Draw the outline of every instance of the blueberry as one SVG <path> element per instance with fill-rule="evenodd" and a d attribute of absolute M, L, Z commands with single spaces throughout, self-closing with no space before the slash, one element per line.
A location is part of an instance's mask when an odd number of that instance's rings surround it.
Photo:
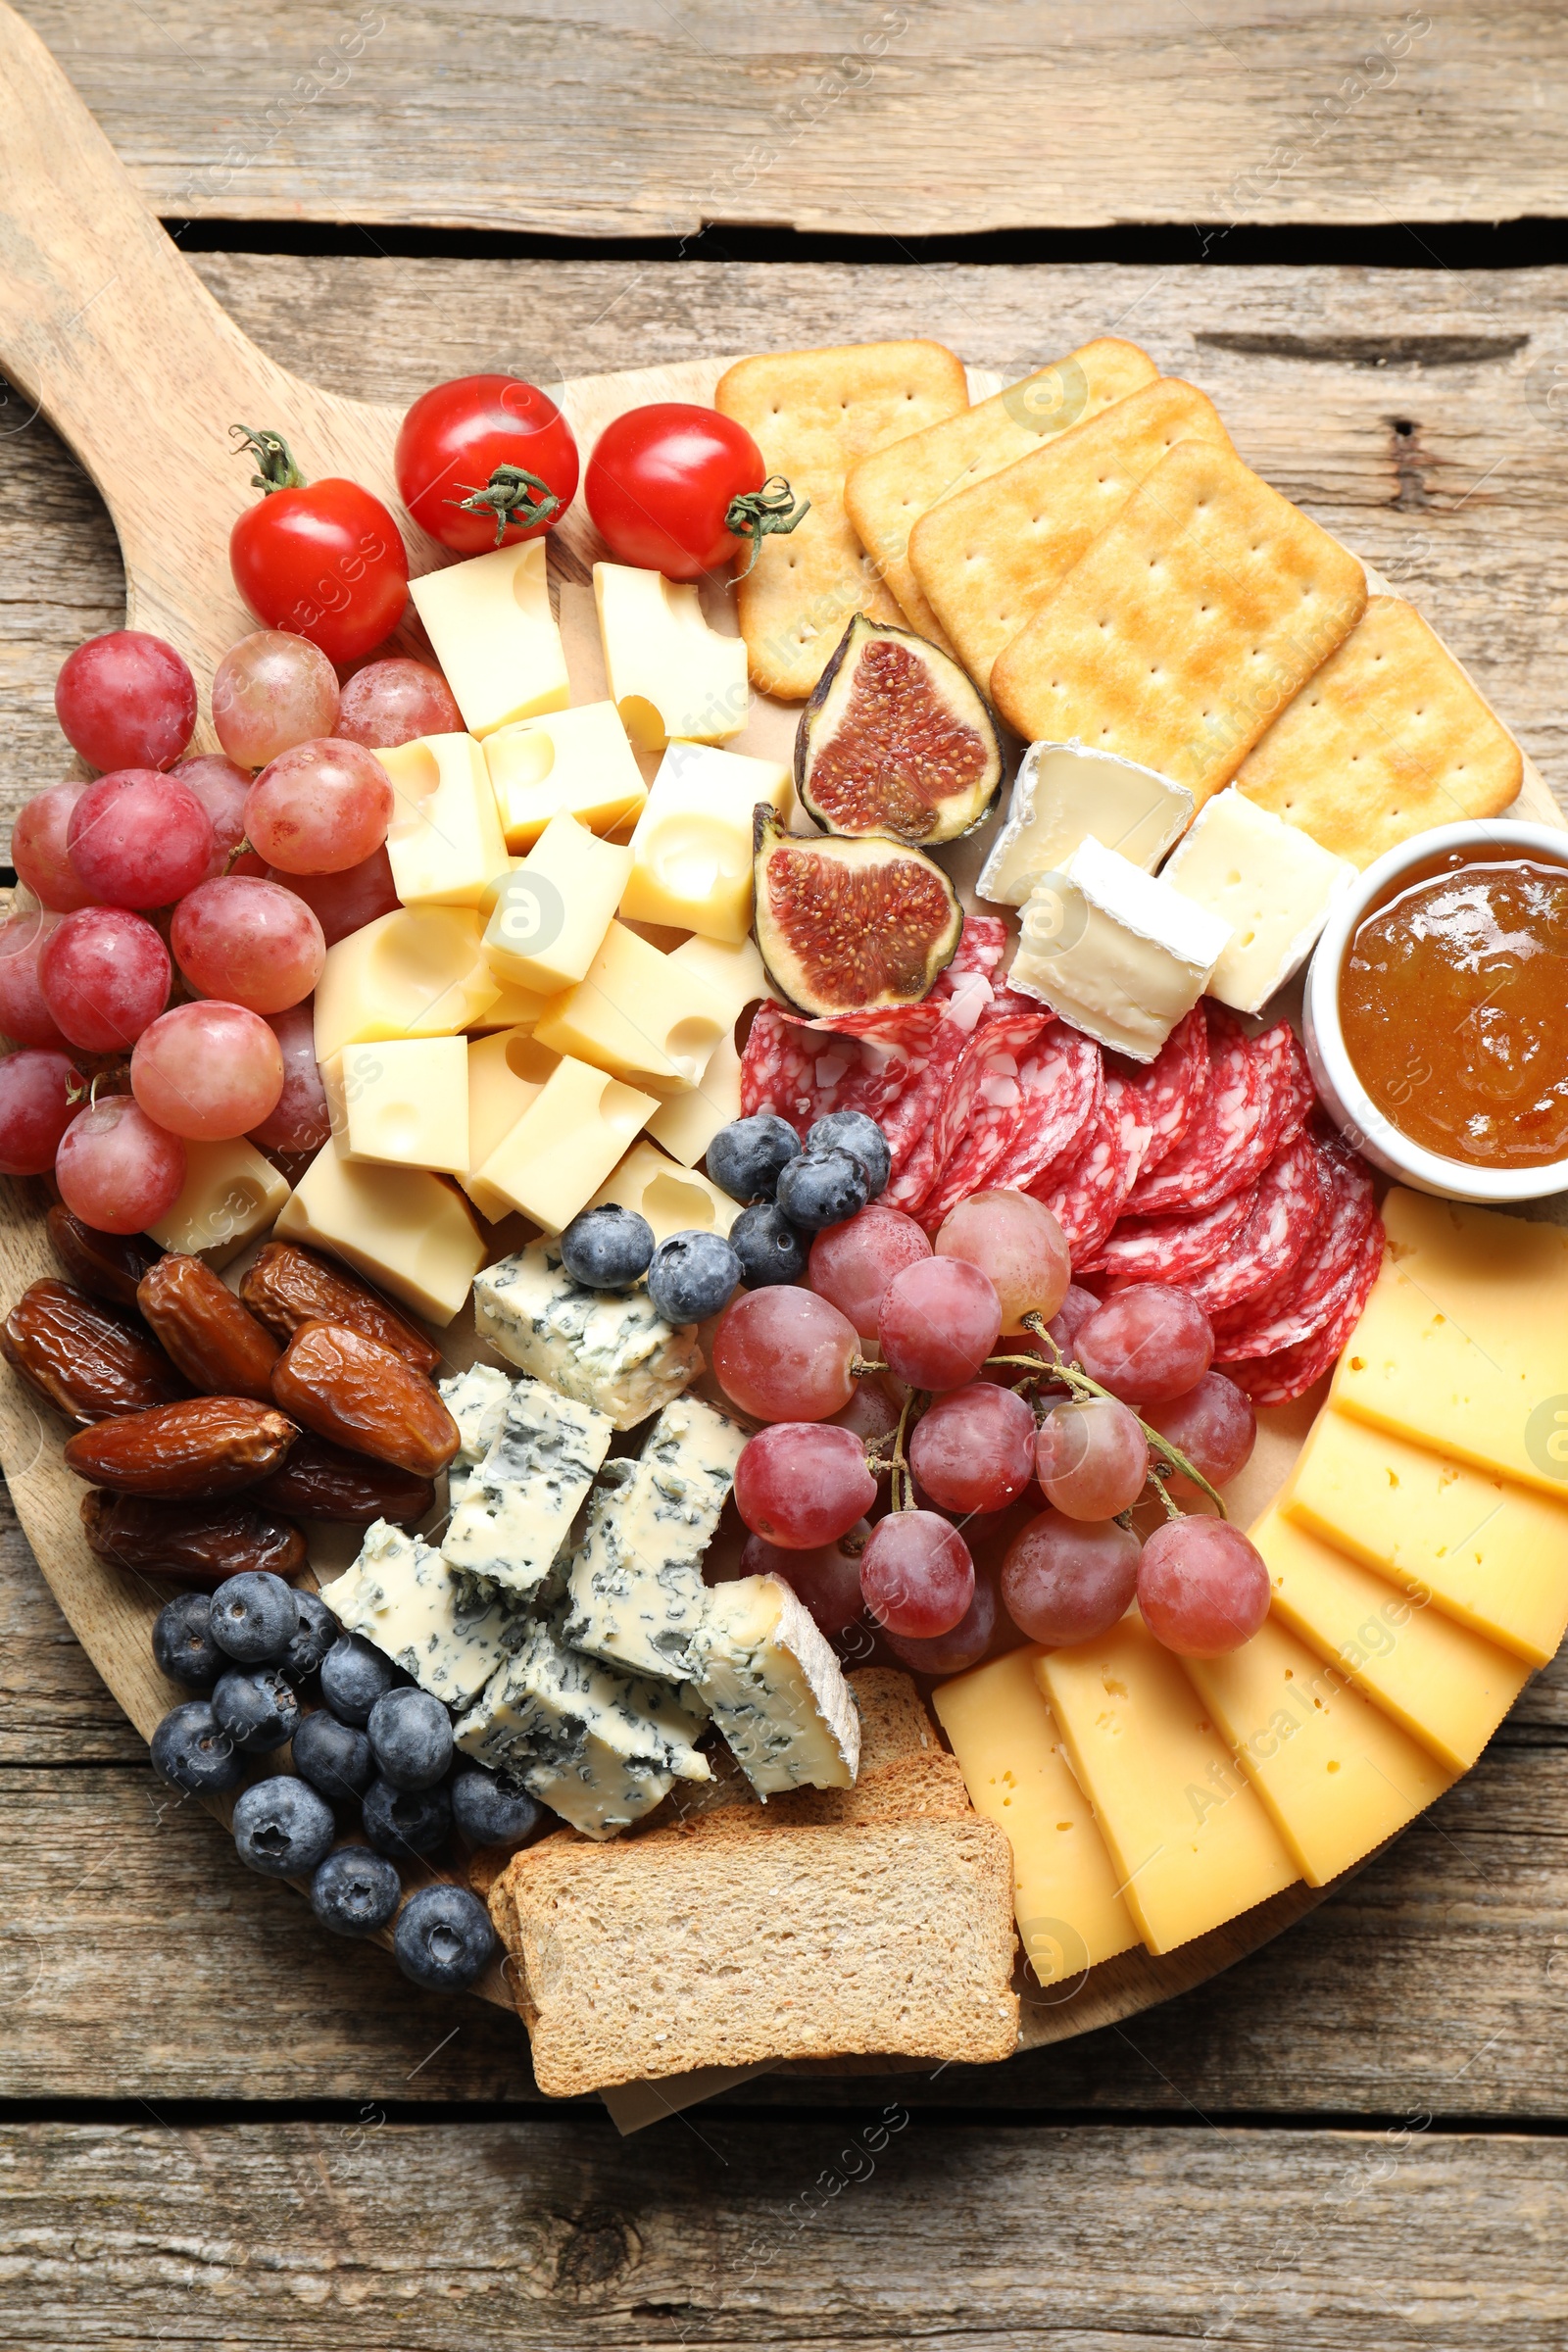
<path fill-rule="evenodd" d="M 712 1182 L 733 1198 L 748 1203 L 773 1198 L 782 1169 L 802 1151 L 801 1141 L 789 1123 L 775 1114 L 763 1112 L 730 1122 L 710 1141 L 706 1156 L 707 1171 Z"/>
<path fill-rule="evenodd" d="M 386 1779 L 376 1779 L 363 1799 L 363 1826 L 368 1840 L 376 1851 L 397 1859 L 429 1853 L 444 1845 L 451 1832 L 452 1802 L 444 1786 L 413 1792 L 396 1789 Z"/>
<path fill-rule="evenodd" d="M 336 1619 L 318 1595 L 297 1589 L 294 1593 L 299 1613 L 298 1627 L 282 1659 L 282 1669 L 296 1685 L 305 1683 L 318 1673 L 326 1654 L 338 1638 L 340 1630 Z"/>
<path fill-rule="evenodd" d="M 654 1231 L 646 1219 L 634 1211 L 613 1203 L 581 1211 L 563 1231 L 559 1244 L 564 1267 L 573 1281 L 595 1290 L 612 1291 L 629 1288 L 645 1274 L 654 1250 Z"/>
<path fill-rule="evenodd" d="M 861 1163 L 866 1173 L 871 1200 L 881 1195 L 892 1174 L 890 1150 L 884 1130 L 866 1114 L 852 1110 L 830 1112 L 813 1123 L 807 1136 L 807 1152 L 831 1150 L 847 1151 Z"/>
<path fill-rule="evenodd" d="M 233 1817 L 234 1839 L 241 1861 L 262 1875 L 281 1878 L 312 1874 L 328 1853 L 337 1833 L 332 1808 L 307 1783 L 288 1775 L 276 1775 L 248 1787 L 236 1800 Z"/>
<path fill-rule="evenodd" d="M 453 1759 L 453 1737 L 450 1717 L 442 1702 L 417 1688 L 391 1691 L 377 1701 L 368 1719 L 368 1742 L 381 1777 L 399 1790 L 416 1791 L 429 1788 L 444 1777 Z"/>
<path fill-rule="evenodd" d="M 387 1925 L 396 1913 L 401 1899 L 401 1882 L 392 1862 L 362 1845 L 348 1845 L 328 1853 L 316 1870 L 311 1884 L 310 1900 L 317 1920 L 333 1934 L 348 1937 L 365 1936 Z"/>
<path fill-rule="evenodd" d="M 365 1731 L 344 1725 L 323 1708 L 305 1715 L 293 1736 L 292 1758 L 295 1771 L 329 1800 L 349 1804 L 364 1794 L 376 1773 L 369 1741 Z"/>
<path fill-rule="evenodd" d="M 698 1323 L 721 1311 L 743 1275 L 740 1257 L 727 1240 L 713 1231 L 692 1230 L 671 1235 L 657 1247 L 648 1273 L 648 1296 L 665 1321 L 676 1326 Z"/>
<path fill-rule="evenodd" d="M 392 1662 L 359 1635 L 343 1633 L 328 1650 L 320 1667 L 320 1691 L 324 1703 L 341 1722 L 362 1728 L 367 1725 L 373 1705 L 393 1686 Z"/>
<path fill-rule="evenodd" d="M 213 1640 L 225 1654 L 243 1664 L 270 1664 L 281 1661 L 298 1629 L 300 1615 L 295 1592 L 279 1577 L 268 1571 L 249 1571 L 233 1576 L 218 1587 L 211 1596 L 211 1631 Z"/>
<path fill-rule="evenodd" d="M 246 1671 L 231 1667 L 220 1680 L 213 1692 L 212 1708 L 220 1729 L 228 1735 L 237 1749 L 246 1754 L 269 1752 L 290 1739 L 300 1720 L 298 1697 L 281 1670 L 274 1666 Z"/>
<path fill-rule="evenodd" d="M 730 1230 L 729 1241 L 741 1264 L 743 1282 L 751 1289 L 803 1282 L 807 1274 L 808 1257 L 807 1241 L 772 1201 L 744 1209 Z"/>
<path fill-rule="evenodd" d="M 190 1690 L 209 1692 L 228 1662 L 211 1639 L 209 1594 L 183 1593 L 169 1601 L 160 1612 L 153 1629 L 152 1645 L 156 1662 L 167 1676 Z"/>
<path fill-rule="evenodd" d="M 864 1164 L 845 1148 L 808 1151 L 793 1160 L 781 1176 L 778 1189 L 778 1205 L 795 1225 L 812 1232 L 847 1221 L 867 1204 L 871 1189 Z"/>
<path fill-rule="evenodd" d="M 220 1793 L 236 1786 L 243 1777 L 243 1765 L 230 1736 L 217 1723 L 212 1705 L 204 1699 L 180 1703 L 168 1713 L 156 1728 L 151 1740 L 151 1758 L 155 1770 L 167 1784 L 194 1794 Z"/>
<path fill-rule="evenodd" d="M 462 1836 L 473 1846 L 498 1845 L 521 1847 L 540 1835 L 550 1819 L 544 1807 L 514 1781 L 473 1764 L 465 1764 L 454 1774 L 450 1788 L 455 1826 Z"/>
<path fill-rule="evenodd" d="M 441 1991 L 461 1990 L 472 1984 L 487 1967 L 495 1948 L 495 1938 L 485 1907 L 468 1889 L 441 1882 L 418 1888 L 400 1912 L 394 1932 L 394 1954 L 403 1973 L 419 1987 Z"/>

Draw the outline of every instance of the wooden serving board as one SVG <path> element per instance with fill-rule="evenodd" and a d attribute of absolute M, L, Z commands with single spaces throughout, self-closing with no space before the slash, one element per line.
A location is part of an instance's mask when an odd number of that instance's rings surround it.
<path fill-rule="evenodd" d="M 126 621 L 174 643 L 205 689 L 220 655 L 256 625 L 233 587 L 226 555 L 230 527 L 256 495 L 227 433 L 232 422 L 282 431 L 309 478 L 342 472 L 369 486 L 400 514 L 391 462 L 401 409 L 348 399 L 300 380 L 253 345 L 206 290 L 134 192 L 115 153 L 42 42 L 0 1 L 0 368 L 72 448 L 108 506 L 125 562 Z M 65 1429 L 0 1365 L 0 1462 L 33 1551 L 74 1632 L 143 1738 L 171 1705 L 171 1689 L 152 1662 L 149 1630 L 167 1592 L 98 1561 L 87 1548 L 78 1519 L 82 1489 L 60 1459 Z M 1161 1960 L 1136 1951 L 1042 1989 L 1030 1980 L 1024 1993 L 1022 2047 L 1061 2040 L 1134 2014 L 1207 1980 L 1311 1910 L 1329 1890 L 1298 1886 Z M 655 399 L 710 400 L 725 357 L 566 380 L 558 392 L 585 451 L 611 416 Z M 0 1310 L 33 1280 L 59 1272 L 46 1241 L 42 1183 L 0 1182 Z M 1312 1416 L 1312 1400 L 1263 1417 L 1259 1448 L 1237 1495 L 1237 1516 L 1248 1523 L 1283 1482 Z M 549 541 L 557 581 L 585 584 L 601 547 L 580 500 Z M 758 697 L 744 746 L 760 751 L 788 741 L 797 711 Z M 1519 813 L 1563 822 L 1535 769 L 1529 768 Z M 407 521 L 403 529 L 415 573 L 446 558 Z M 514 2006 L 500 1970 L 477 1989 L 500 2005 Z M 659 2108 L 686 2104 L 679 2083 L 660 2085 Z M 402 641 L 428 656 L 411 613 Z M 882 2061 L 845 2061 L 828 2071 L 864 2072 Z M 975 375 L 976 397 L 998 387 Z M 204 712 L 198 743 L 214 741 Z"/>

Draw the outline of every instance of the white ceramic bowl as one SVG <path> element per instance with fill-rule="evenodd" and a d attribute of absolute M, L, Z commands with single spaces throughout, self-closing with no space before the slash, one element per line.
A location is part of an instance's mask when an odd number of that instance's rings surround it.
<path fill-rule="evenodd" d="M 1419 1191 L 1459 1200 L 1494 1204 L 1516 1203 L 1568 1191 L 1568 1158 L 1535 1167 L 1490 1170 L 1429 1152 L 1402 1133 L 1368 1096 L 1347 1053 L 1339 1013 L 1339 980 L 1345 952 L 1365 912 L 1406 874 L 1448 851 L 1464 851 L 1481 863 L 1528 856 L 1568 869 L 1568 832 L 1528 821 L 1494 819 L 1451 824 L 1423 833 L 1377 858 L 1336 906 L 1313 953 L 1303 995 L 1303 1035 L 1312 1073 L 1324 1104 L 1355 1147 L 1380 1169 Z"/>

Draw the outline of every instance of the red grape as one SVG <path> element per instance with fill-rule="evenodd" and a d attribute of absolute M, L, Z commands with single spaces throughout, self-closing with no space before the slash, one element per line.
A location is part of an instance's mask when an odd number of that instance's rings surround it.
<path fill-rule="evenodd" d="M 952 1210 L 937 1233 L 935 1253 L 974 1263 L 992 1282 L 1001 1300 L 1004 1332 L 1019 1332 L 1024 1312 L 1034 1311 L 1049 1319 L 1057 1312 L 1070 1283 L 1070 1254 L 1062 1229 L 1051 1210 L 1028 1195 L 1009 1189 L 976 1193 Z"/>
<path fill-rule="evenodd" d="M 244 807 L 253 780 L 247 771 L 222 755 L 206 754 L 180 760 L 171 772 L 199 799 L 213 827 L 214 849 L 205 879 L 211 879 L 227 872 L 229 858 L 244 838 Z"/>
<path fill-rule="evenodd" d="M 276 1107 L 283 1084 L 283 1061 L 278 1040 L 261 1016 L 234 1004 L 204 1001 L 176 1006 L 154 1021 L 138 1039 L 131 1059 L 131 1085 L 137 1101 L 156 1124 L 180 1137 L 210 1142 L 234 1138 L 261 1124 Z"/>
<path fill-rule="evenodd" d="M 1240 1647 L 1257 1632 L 1269 1609 L 1270 1588 L 1266 1563 L 1249 1539 L 1229 1523 L 1205 1516 L 1186 1516 L 1166 1522 L 1146 1542 L 1137 1580 L 1139 1608 L 1151 1632 L 1167 1647 L 1184 1656 L 1216 1657 Z"/>
<path fill-rule="evenodd" d="M 810 1247 L 808 1278 L 811 1289 L 832 1303 L 853 1323 L 868 1348 L 876 1333 L 880 1305 L 889 1284 L 905 1267 L 932 1256 L 931 1243 L 914 1219 L 880 1203 L 871 1203 L 847 1222 L 818 1231 Z"/>
<path fill-rule="evenodd" d="M 836 1543 L 875 1501 L 875 1482 L 865 1464 L 861 1444 L 851 1432 L 814 1422 L 778 1422 L 756 1434 L 741 1451 L 735 1474 L 734 1493 L 739 1514 L 749 1529 L 784 1549 L 803 1550 Z"/>
<path fill-rule="evenodd" d="M 55 705 L 58 720 L 71 745 L 92 766 L 101 770 L 167 767 L 188 744 L 197 717 L 197 696 L 191 670 L 175 649 L 160 638 L 123 628 L 87 641 L 69 656 L 56 678 Z"/>
<path fill-rule="evenodd" d="M 82 1050 L 101 1053 L 127 1051 L 162 1009 L 168 997 L 172 969 L 167 950 L 155 927 L 142 916 L 118 907 L 94 906 L 64 914 L 44 943 L 38 957 L 38 975 L 46 1005 L 67 1040 Z"/>
<path fill-rule="evenodd" d="M 236 875 L 208 880 L 189 893 L 174 909 L 170 940 L 178 965 L 192 987 L 208 997 L 220 997 L 264 1015 L 285 1010 L 313 993 L 326 953 L 320 925 L 313 910 L 291 890 L 270 882 Z"/>
<path fill-rule="evenodd" d="M 1208 1371 L 1197 1385 L 1183 1395 L 1149 1409 L 1145 1418 L 1187 1457 L 1200 1476 L 1218 1489 L 1237 1475 L 1251 1455 L 1256 1430 L 1255 1412 L 1249 1396 L 1224 1374 Z M 1174 1494 L 1196 1494 L 1200 1492 L 1179 1475 L 1171 1488 Z"/>
<path fill-rule="evenodd" d="M 972 1557 L 960 1535 L 948 1520 L 933 1512 L 918 1509 L 892 1513 L 874 1525 L 861 1561 L 861 1592 L 870 1614 L 887 1633 L 922 1639 L 946 1634 L 958 1625 L 971 1605 L 975 1585 Z"/>
<path fill-rule="evenodd" d="M 1140 1548 L 1137 1537 L 1114 1519 L 1097 1522 L 1072 1519 L 1051 1508 L 1030 1522 L 1009 1546 L 1002 1571 L 1001 1599 L 1015 1624 L 1029 1639 L 1054 1646 L 1077 1644 L 1105 1632 L 1124 1615 L 1137 1587 Z"/>
<path fill-rule="evenodd" d="M 1079 1328 L 1075 1344 L 1075 1354 L 1085 1373 L 1130 1404 L 1171 1400 L 1194 1387 L 1207 1370 L 1213 1353 L 1213 1335 L 1205 1314 L 1187 1292 L 1164 1285 L 1141 1285 L 1118 1292 Z"/>
<path fill-rule="evenodd" d="M 421 737 L 465 731 L 463 718 L 444 677 L 435 668 L 413 659 L 398 657 L 369 662 L 345 683 L 335 731 L 339 739 L 353 741 L 371 750 L 393 748 Z"/>
<path fill-rule="evenodd" d="M 327 948 L 400 906 L 392 875 L 388 854 L 383 846 L 358 864 L 332 874 L 299 875 L 269 866 L 265 878 L 293 890 L 316 912 Z"/>
<path fill-rule="evenodd" d="M 40 952 L 61 918 L 47 909 L 20 911 L 0 922 L 0 1031 L 21 1046 L 59 1050 L 68 1045 L 43 997 L 38 971 Z"/>
<path fill-rule="evenodd" d="M 329 1110 L 316 1056 L 313 1002 L 309 1001 L 268 1018 L 268 1024 L 278 1041 L 284 1069 L 283 1087 L 273 1111 L 249 1132 L 250 1140 L 265 1152 L 286 1153 L 317 1152 L 324 1146 L 330 1133 Z"/>
<path fill-rule="evenodd" d="M 1002 1510 L 1028 1487 L 1034 1470 L 1035 1418 L 1028 1404 L 1013 1392 L 982 1381 L 943 1396 L 917 1422 L 908 1446 L 909 1466 L 937 1508 L 962 1514 Z"/>
<path fill-rule="evenodd" d="M 54 1051 L 24 1050 L 0 1058 L 0 1174 L 15 1176 L 43 1174 L 53 1167 L 60 1140 L 77 1112 L 86 1085 L 66 1054 Z"/>
<path fill-rule="evenodd" d="M 936 1676 L 950 1676 L 966 1671 L 985 1656 L 995 1636 L 999 1607 L 996 1582 L 983 1576 L 976 1578 L 973 1597 L 963 1617 L 948 1633 L 924 1639 L 888 1634 L 889 1646 L 903 1663 L 914 1672 Z"/>
<path fill-rule="evenodd" d="M 863 1441 L 879 1441 L 892 1435 L 899 1423 L 900 1407 L 891 1398 L 875 1376 L 859 1380 L 847 1404 L 826 1418 L 830 1425 L 847 1429 Z M 887 1486 L 891 1474 L 890 1464 L 872 1470 L 879 1488 Z"/>
<path fill-rule="evenodd" d="M 834 1543 L 807 1550 L 785 1549 L 757 1535 L 749 1536 L 741 1553 L 740 1575 L 775 1574 L 790 1586 L 827 1639 L 837 1640 L 861 1616 L 860 1560 L 871 1528 L 863 1517 Z"/>
<path fill-rule="evenodd" d="M 858 1349 L 854 1326 L 826 1300 L 795 1286 L 779 1285 L 739 1296 L 726 1307 L 711 1348 L 714 1372 L 727 1396 L 744 1411 L 765 1421 L 821 1421 L 847 1403 L 855 1388 L 850 1366 Z"/>
<path fill-rule="evenodd" d="M 290 875 L 339 873 L 368 859 L 383 845 L 395 805 L 391 781 L 371 752 L 357 744 L 330 738 L 300 743 L 279 755 L 261 772 L 246 802 L 246 829 L 253 847 L 272 865 Z"/>
<path fill-rule="evenodd" d="M 79 1111 L 61 1141 L 54 1170 L 65 1205 L 85 1224 L 105 1233 L 138 1233 L 172 1208 L 185 1184 L 186 1158 L 183 1143 L 155 1124 L 129 1096 L 106 1097 Z"/>
<path fill-rule="evenodd" d="M 1143 1494 L 1149 1471 L 1149 1446 L 1137 1417 L 1124 1403 L 1093 1397 L 1055 1406 L 1045 1419 L 1036 1439 L 1036 1464 L 1041 1485 L 1051 1503 L 1073 1520 L 1102 1521 L 1132 1508 Z"/>
<path fill-rule="evenodd" d="M 87 788 L 70 813 L 67 837 L 71 861 L 82 882 L 108 905 L 133 908 L 161 907 L 174 903 L 207 874 L 214 852 L 214 829 L 201 800 L 176 778 L 152 768 L 124 768 L 103 776 Z"/>
<path fill-rule="evenodd" d="M 885 1359 L 899 1376 L 923 1389 L 943 1392 L 973 1381 L 996 1343 L 1001 1327 L 1001 1305 L 991 1280 L 963 1258 L 938 1256 L 909 1265 L 892 1281 L 883 1299 L 877 1331 Z"/>
<path fill-rule="evenodd" d="M 35 793 L 21 809 L 12 832 L 12 858 L 19 877 L 48 908 L 62 913 L 101 902 L 82 881 L 70 858 L 68 832 L 72 811 L 88 787 L 84 782 L 68 781 Z"/>
<path fill-rule="evenodd" d="M 214 726 L 228 758 L 250 769 L 262 767 L 284 751 L 305 741 L 332 736 L 340 708 L 337 674 L 326 655 L 308 639 L 279 630 L 264 629 L 239 640 L 221 659 L 215 672 L 211 697 Z"/>

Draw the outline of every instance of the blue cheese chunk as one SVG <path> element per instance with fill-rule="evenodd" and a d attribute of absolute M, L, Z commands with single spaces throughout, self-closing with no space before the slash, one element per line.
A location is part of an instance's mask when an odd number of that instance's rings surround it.
<path fill-rule="evenodd" d="M 608 1417 L 536 1380 L 524 1378 L 510 1389 L 491 1446 L 457 1499 L 441 1548 L 448 1565 L 526 1596 L 536 1592 L 564 1543 L 615 1432 Z"/>
<path fill-rule="evenodd" d="M 439 1392 L 460 1432 L 460 1445 L 450 1469 L 474 1469 L 483 1461 L 500 1431 L 503 1416 L 514 1383 L 499 1368 L 483 1363 L 477 1363 L 437 1383 Z"/>
<path fill-rule="evenodd" d="M 798 1787 L 848 1788 L 855 1784 L 859 1758 L 859 1717 L 836 1656 L 803 1605 L 782 1579 L 765 1574 L 721 1584 L 708 1591 L 703 1621 L 694 1638 L 695 1688 L 754 1788 L 763 1796 Z"/>
<path fill-rule="evenodd" d="M 694 1326 L 672 1327 L 660 1316 L 644 1289 L 622 1295 L 597 1293 L 573 1282 L 561 1263 L 558 1244 L 539 1242 L 480 1272 L 473 1287 L 477 1335 L 523 1371 L 606 1415 L 617 1430 L 630 1430 L 682 1392 L 704 1367 Z"/>
<path fill-rule="evenodd" d="M 564 1631 L 567 1642 L 601 1659 L 642 1673 L 689 1680 L 693 1671 L 691 1642 L 704 1612 L 703 1556 L 712 1539 L 748 1434 L 731 1419 L 697 1397 L 683 1396 L 663 1408 L 638 1459 L 610 1462 L 590 1506 L 587 1532 L 567 1571 L 571 1609 Z"/>
<path fill-rule="evenodd" d="M 439 1551 L 384 1520 L 368 1527 L 358 1559 L 320 1595 L 346 1630 L 362 1635 L 456 1713 L 472 1706 L 496 1672 L 528 1636 L 528 1620 L 515 1600 L 478 1588 L 469 1578 L 454 1575 Z"/>

